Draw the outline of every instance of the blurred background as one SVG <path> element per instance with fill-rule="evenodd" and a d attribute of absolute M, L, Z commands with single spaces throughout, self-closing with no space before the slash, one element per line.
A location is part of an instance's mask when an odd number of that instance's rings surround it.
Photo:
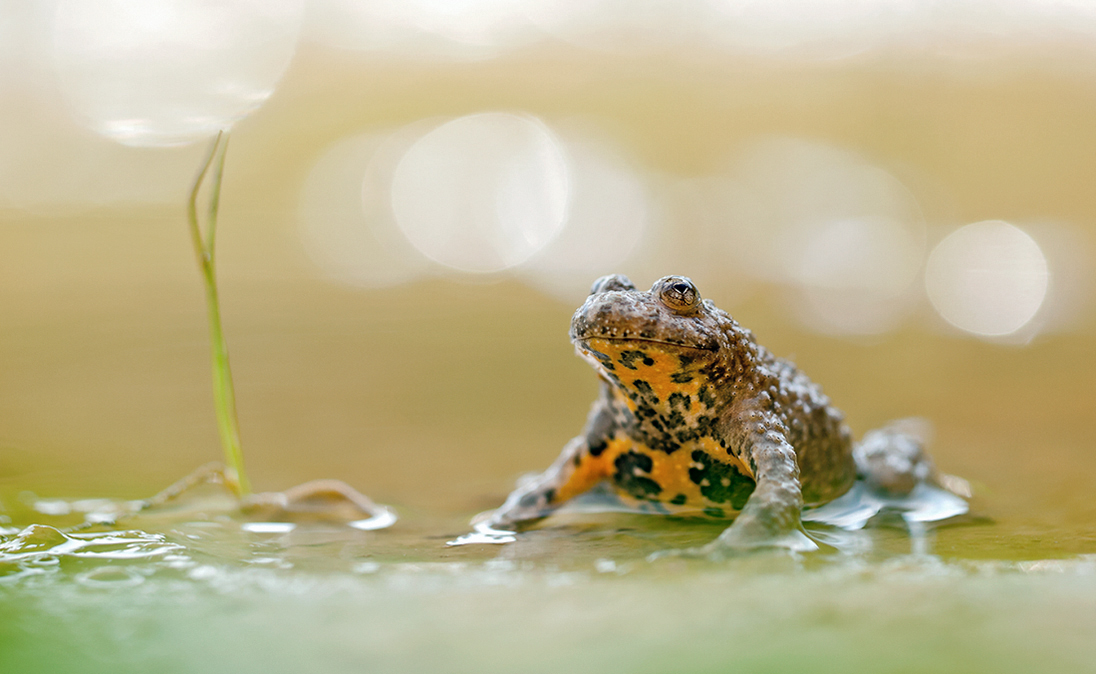
<path fill-rule="evenodd" d="M 1075 0 L 769 0 L 262 0 L 222 2 L 167 0 L 46 1 L 0 5 L 0 509 L 40 496 L 144 497 L 220 453 L 212 411 L 203 295 L 185 222 L 185 197 L 213 133 L 231 127 L 218 248 L 223 314 L 235 372 L 245 455 L 257 489 L 281 489 L 315 477 L 340 477 L 412 518 L 444 515 L 456 521 L 499 503 L 519 473 L 544 468 L 582 424 L 597 383 L 566 340 L 570 316 L 597 276 L 621 271 L 643 288 L 666 274 L 683 274 L 779 355 L 793 358 L 846 413 L 857 435 L 892 418 L 919 414 L 935 422 L 937 464 L 974 481 L 978 511 L 1025 533 L 1047 550 L 1094 551 L 1096 319 L 1096 4 Z"/>

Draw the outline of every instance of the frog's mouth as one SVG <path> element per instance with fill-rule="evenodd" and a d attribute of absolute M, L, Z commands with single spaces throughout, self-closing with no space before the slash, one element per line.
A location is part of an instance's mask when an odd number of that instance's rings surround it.
<path fill-rule="evenodd" d="M 580 348 L 586 350 L 594 350 L 590 347 L 591 342 L 602 341 L 616 345 L 624 345 L 633 344 L 638 345 L 648 344 L 680 350 L 690 350 L 714 352 L 719 348 L 713 345 L 695 344 L 668 340 L 629 336 L 609 336 L 593 334 L 595 335 L 576 336 L 571 340 Z"/>
<path fill-rule="evenodd" d="M 639 347 L 643 345 L 664 350 L 685 349 L 704 351 L 718 351 L 721 343 L 721 333 L 715 321 L 707 319 L 707 315 L 683 316 L 642 293 L 611 291 L 589 297 L 572 318 L 569 334 L 573 343 L 587 345 L 592 342 L 613 343 L 615 348 Z"/>

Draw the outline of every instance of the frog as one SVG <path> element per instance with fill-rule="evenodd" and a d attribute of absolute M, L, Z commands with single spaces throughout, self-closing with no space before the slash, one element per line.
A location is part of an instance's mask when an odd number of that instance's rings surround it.
<path fill-rule="evenodd" d="M 491 530 L 520 530 L 548 517 L 574 498 L 605 485 L 625 504 L 653 507 L 657 512 L 734 519 L 712 543 L 689 551 L 714 557 L 764 547 L 806 552 L 819 548 L 802 527 L 802 513 L 844 496 L 858 480 L 882 496 L 901 497 L 937 475 L 922 438 L 901 423 L 883 426 L 856 443 L 843 415 L 816 384 L 788 359 L 778 358 L 756 340 L 753 333 L 701 295 L 690 277 L 675 275 L 662 277 L 647 291 L 640 291 L 626 276 L 615 274 L 599 278 L 571 320 L 569 335 L 578 355 L 595 369 L 601 386 L 581 433 L 568 442 L 547 470 L 523 480 L 498 509 L 486 513 L 477 521 Z"/>

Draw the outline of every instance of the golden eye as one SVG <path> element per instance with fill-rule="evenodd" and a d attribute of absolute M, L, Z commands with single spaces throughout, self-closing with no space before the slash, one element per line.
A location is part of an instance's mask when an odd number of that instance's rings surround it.
<path fill-rule="evenodd" d="M 672 309 L 681 312 L 689 312 L 698 306 L 701 298 L 695 286 L 689 278 L 678 276 L 671 276 L 661 279 L 656 285 L 658 295 L 662 302 Z"/>

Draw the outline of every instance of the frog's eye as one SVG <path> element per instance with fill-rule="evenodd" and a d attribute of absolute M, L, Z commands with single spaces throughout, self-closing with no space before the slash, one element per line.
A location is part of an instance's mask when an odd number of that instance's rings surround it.
<path fill-rule="evenodd" d="M 591 288 L 590 295 L 595 295 L 610 291 L 625 291 L 636 290 L 636 287 L 626 276 L 618 274 L 614 274 L 601 277 L 596 280 Z"/>
<path fill-rule="evenodd" d="M 688 312 L 693 310 L 700 304 L 701 298 L 695 286 L 689 278 L 678 276 L 671 276 L 661 279 L 656 285 L 657 293 L 662 302 L 672 309 L 683 312 Z"/>

